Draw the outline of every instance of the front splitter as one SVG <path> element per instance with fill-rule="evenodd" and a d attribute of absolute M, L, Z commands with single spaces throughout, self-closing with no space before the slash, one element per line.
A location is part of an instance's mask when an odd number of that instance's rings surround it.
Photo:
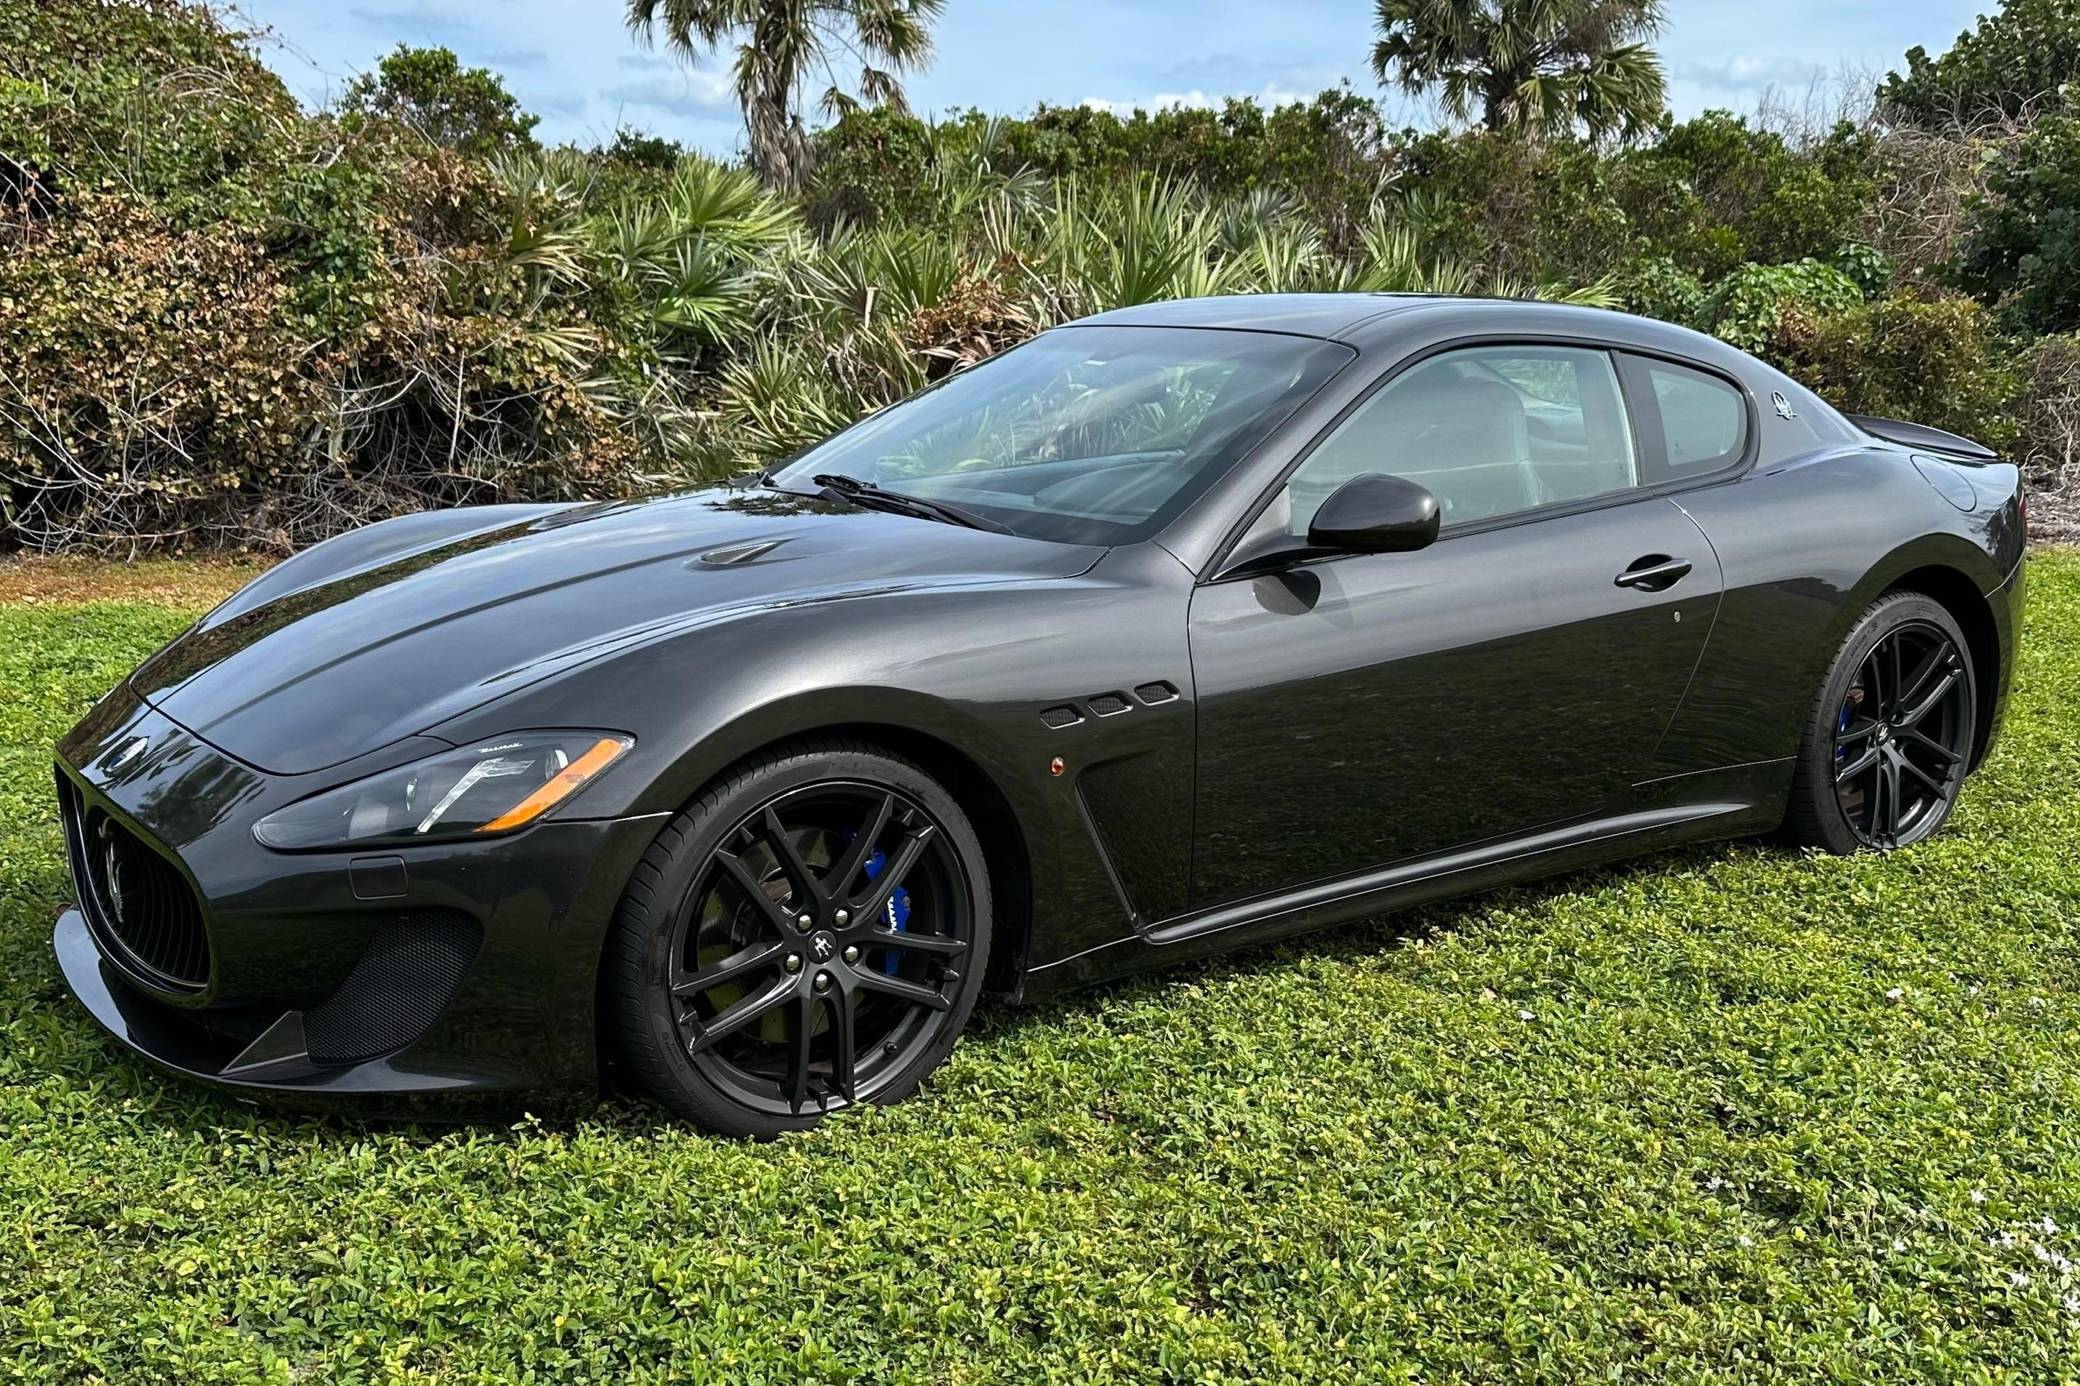
<path fill-rule="evenodd" d="M 341 1067 L 283 1064 L 239 1069 L 240 1056 L 248 1046 L 226 1043 L 177 1008 L 141 995 L 110 973 L 80 911 L 74 907 L 63 910 L 53 928 L 53 947 L 61 971 L 72 992 L 109 1034 L 132 1052 L 168 1072 L 230 1090 L 256 1093 L 375 1097 L 450 1094 L 482 1087 L 456 1075 L 420 1073 L 383 1058 Z"/>

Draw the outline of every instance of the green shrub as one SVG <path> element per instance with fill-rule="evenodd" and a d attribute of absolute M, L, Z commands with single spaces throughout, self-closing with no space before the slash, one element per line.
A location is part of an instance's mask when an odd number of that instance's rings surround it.
<path fill-rule="evenodd" d="M 1406 200 L 1408 212 L 1435 253 L 1513 277 L 1533 280 L 1556 275 L 1580 281 L 1596 279 L 1624 265 L 1634 245 L 1632 221 L 1612 196 L 1606 163 L 1588 145 L 1478 129 L 1461 133 L 1438 133 L 1401 141 L 1396 151 L 1397 188 Z"/>
<path fill-rule="evenodd" d="M 1267 109 L 1251 99 L 1229 99 L 1221 109 L 1173 108 L 1123 115 L 1086 106 L 1040 108 L 1029 118 L 1003 118 L 969 110 L 936 125 L 888 109 L 851 111 L 816 136 L 817 170 L 810 193 L 812 219 L 819 225 L 926 219 L 938 206 L 932 171 L 938 162 L 968 158 L 985 142 L 994 172 L 1005 175 L 1024 170 L 1045 178 L 1105 183 L 1140 175 L 1185 182 L 1215 199 L 1238 198 L 1266 188 L 1284 194 L 1337 237 L 1347 237 L 1363 219 L 1382 179 L 1383 128 L 1377 108 L 1345 87 L 1324 92 L 1312 101 Z"/>
<path fill-rule="evenodd" d="M 447 48 L 415 48 L 402 44 L 379 61 L 374 72 L 361 74 L 348 84 L 338 103 L 343 122 L 352 131 L 374 122 L 392 122 L 434 143 L 468 155 L 486 156 L 534 146 L 532 132 L 539 118 L 524 111 L 497 76 L 484 68 L 463 68 L 454 53 Z"/>
<path fill-rule="evenodd" d="M 1833 404 L 1847 411 L 1900 418 L 1954 431 L 2003 450 L 2016 446 L 2018 430 L 2010 406 L 2020 384 L 1990 314 L 1974 300 L 1954 295 L 1924 300 L 1904 294 L 1896 294 L 1826 313 L 1801 303 L 1788 308 L 1769 347 L 1776 362 Z"/>
<path fill-rule="evenodd" d="M 0 150 L 74 189 L 115 188 L 148 199 L 166 215 L 189 224 L 264 219 L 268 185 L 296 151 L 286 139 L 304 120 L 283 84 L 250 52 L 242 32 L 228 28 L 213 12 L 168 0 L 41 0 L 33 5 L 0 4 Z"/>
<path fill-rule="evenodd" d="M 1851 128 L 1840 128 L 1811 151 L 1794 150 L 1775 132 L 1754 128 L 1743 118 L 1716 110 L 1689 121 L 1667 126 L 1654 143 L 1625 153 L 1613 161 L 1610 174 L 1612 195 L 1637 239 L 1709 283 L 1747 262 L 1778 264 L 1809 258 L 1831 259 L 1842 245 L 1857 238 L 1858 219 L 1871 187 L 1867 167 L 1871 155 L 1865 136 Z"/>
<path fill-rule="evenodd" d="M 932 156 L 931 130 L 926 122 L 904 110 L 883 106 L 851 110 L 816 137 L 814 171 L 808 193 L 812 219 L 825 227 L 842 221 L 860 225 L 918 218 L 929 205 L 928 167 Z"/>
<path fill-rule="evenodd" d="M 2043 116 L 2021 140 L 1999 151 L 1987 175 L 1987 192 L 1970 205 L 1956 273 L 1960 283 L 2000 309 L 2012 327 L 2031 332 L 2068 332 L 2080 327 L 2080 111 Z"/>
<path fill-rule="evenodd" d="M 1878 296 L 1892 284 L 1893 268 L 1888 258 L 1875 247 L 1861 242 L 1849 242 L 1840 247 L 1832 258 L 1833 265 L 1854 282 L 1866 297 Z"/>
<path fill-rule="evenodd" d="M 1697 277 L 1675 263 L 1671 257 L 1661 255 L 1644 257 L 1618 276 L 1617 283 L 1621 306 L 1627 311 L 1684 325 L 1692 324 L 1703 317 L 1709 294 Z"/>
<path fill-rule="evenodd" d="M 2004 0 L 1995 14 L 1980 17 L 1973 30 L 1960 34 L 1951 50 L 1932 60 L 1918 44 L 1906 54 L 1906 73 L 1892 72 L 1877 91 L 1879 103 L 1890 119 L 1931 129 L 1974 125 L 1989 117 L 2018 118 L 2055 95 L 2060 88 L 2080 81 L 2080 0 Z"/>
<path fill-rule="evenodd" d="M 1786 333 L 1788 323 L 1820 322 L 1843 313 L 1863 302 L 1863 293 L 1856 281 L 1836 267 L 1810 258 L 1789 264 L 1741 266 L 1718 283 L 1704 305 L 1696 325 L 1745 351 L 1764 354 Z"/>

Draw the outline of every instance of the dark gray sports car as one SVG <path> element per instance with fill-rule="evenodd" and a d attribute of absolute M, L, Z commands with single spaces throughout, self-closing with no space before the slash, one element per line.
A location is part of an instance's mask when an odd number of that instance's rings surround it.
<path fill-rule="evenodd" d="M 1901 847 L 1936 831 L 1996 733 L 2018 637 L 2025 518 L 2016 469 L 1954 434 L 1838 413 L 1782 374 L 1710 338 L 1623 315 L 1527 303 L 1342 295 L 1194 300 L 1119 311 L 1057 329 L 858 424 L 785 465 L 711 489 L 614 504 L 503 506 L 407 516 L 318 545 L 253 582 L 116 687 L 60 746 L 57 780 L 79 899 L 54 938 L 70 985 L 116 1037 L 166 1067 L 242 1089 L 404 1100 L 472 1092 L 537 1102 L 595 1091 L 609 1063 L 699 1124 L 768 1135 L 911 1092 L 946 1055 L 983 992 L 1028 996 L 1438 897 L 1690 841 L 1774 830 L 1829 851 Z"/>

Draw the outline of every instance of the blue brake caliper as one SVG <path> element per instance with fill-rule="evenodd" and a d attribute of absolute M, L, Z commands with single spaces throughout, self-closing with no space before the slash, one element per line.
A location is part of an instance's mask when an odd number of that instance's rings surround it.
<path fill-rule="evenodd" d="M 906 888 L 898 885 L 891 893 L 884 910 L 885 924 L 892 932 L 905 933 L 910 911 L 910 898 Z M 876 879 L 887 863 L 886 853 L 876 849 L 864 864 L 863 870 L 870 881 Z M 882 971 L 892 976 L 898 971 L 900 959 L 891 952 L 882 962 Z"/>

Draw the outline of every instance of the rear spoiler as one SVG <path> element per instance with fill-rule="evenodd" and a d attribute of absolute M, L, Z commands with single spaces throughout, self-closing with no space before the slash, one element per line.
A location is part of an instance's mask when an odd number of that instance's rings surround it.
<path fill-rule="evenodd" d="M 1957 434 L 1925 425 L 1875 416 L 1850 414 L 1846 416 L 1850 422 L 1873 436 L 1909 447 L 1973 462 L 1992 462 L 2000 459 L 1997 453 L 1981 444 Z"/>

